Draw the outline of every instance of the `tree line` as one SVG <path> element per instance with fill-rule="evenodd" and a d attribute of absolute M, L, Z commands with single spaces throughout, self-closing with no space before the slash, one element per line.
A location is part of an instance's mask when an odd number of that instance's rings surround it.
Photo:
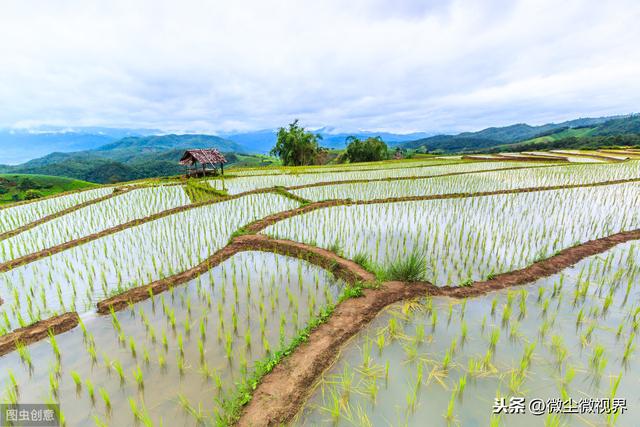
<path fill-rule="evenodd" d="M 306 130 L 296 119 L 286 127 L 282 127 L 278 129 L 276 144 L 269 154 L 279 157 L 285 166 L 299 166 L 324 164 L 328 156 L 328 150 L 320 145 L 323 136 Z M 384 160 L 389 158 L 389 149 L 386 143 L 379 137 L 369 137 L 363 140 L 354 136 L 349 136 L 346 140 L 347 146 L 345 151 L 337 158 L 337 162 L 366 162 Z"/>

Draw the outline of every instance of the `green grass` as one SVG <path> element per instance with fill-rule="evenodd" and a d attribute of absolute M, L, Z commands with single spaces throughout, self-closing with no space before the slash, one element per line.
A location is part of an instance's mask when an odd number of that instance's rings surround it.
<path fill-rule="evenodd" d="M 417 282 L 426 280 L 427 268 L 425 253 L 415 250 L 406 256 L 397 258 L 395 261 L 376 273 L 376 275 L 384 280 L 395 280 L 409 282 Z"/>
<path fill-rule="evenodd" d="M 189 179 L 185 187 L 185 191 L 187 195 L 190 199 L 192 203 L 198 203 L 227 196 L 227 192 L 215 189 L 205 182 L 201 182 L 193 179 Z"/>
<path fill-rule="evenodd" d="M 31 192 L 44 197 L 64 192 L 96 187 L 96 184 L 74 179 L 53 176 L 24 174 L 0 174 L 0 204 L 4 204 L 22 201 L 27 199 L 27 192 L 31 190 Z"/>

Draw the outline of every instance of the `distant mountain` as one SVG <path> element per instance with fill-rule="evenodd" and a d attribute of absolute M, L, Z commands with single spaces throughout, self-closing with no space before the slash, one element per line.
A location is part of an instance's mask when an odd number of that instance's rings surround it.
<path fill-rule="evenodd" d="M 142 136 L 160 132 L 152 129 L 122 129 L 97 127 L 64 128 L 49 126 L 30 129 L 0 129 L 0 163 L 9 164 L 17 164 L 55 152 L 69 152 L 93 149 L 128 136 Z"/>
<path fill-rule="evenodd" d="M 629 122 L 635 116 L 617 116 L 615 117 L 583 118 L 559 123 L 551 123 L 538 126 L 532 126 L 523 123 L 502 127 L 493 127 L 475 132 L 466 132 L 455 135 L 439 135 L 406 142 L 401 147 L 413 149 L 424 148 L 430 151 L 455 152 L 474 151 L 516 143 L 568 129 L 587 128 L 595 128 L 610 122 L 621 123 Z M 618 124 L 618 130 L 622 130 L 625 126 Z"/>
<path fill-rule="evenodd" d="M 163 136 L 126 137 L 91 150 L 87 150 L 67 153 L 55 152 L 16 166 L 0 166 L 0 172 L 41 174 L 70 177 L 100 183 L 121 181 L 154 176 L 172 175 L 180 173 L 184 170 L 177 162 L 186 148 L 216 148 L 225 153 L 230 163 L 239 160 L 237 153 L 248 151 L 237 143 L 216 136 L 206 135 L 161 135 Z"/>
<path fill-rule="evenodd" d="M 310 131 L 322 135 L 321 145 L 328 148 L 343 148 L 346 146 L 345 141 L 347 137 L 354 136 L 361 138 L 380 136 L 388 145 L 396 145 L 401 142 L 414 140 L 432 135 L 425 132 L 405 134 L 398 134 L 386 132 L 360 131 L 350 133 L 346 132 L 337 132 L 331 128 L 326 127 Z M 239 133 L 221 133 L 220 136 L 243 145 L 249 152 L 260 153 L 267 153 L 272 149 L 276 142 L 277 136 L 277 130 L 270 129 L 251 132 Z"/>

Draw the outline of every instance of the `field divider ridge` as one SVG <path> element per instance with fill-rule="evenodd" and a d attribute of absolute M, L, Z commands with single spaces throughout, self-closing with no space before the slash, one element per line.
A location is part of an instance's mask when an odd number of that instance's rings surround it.
<path fill-rule="evenodd" d="M 27 345 L 39 341 L 48 337 L 50 332 L 55 335 L 71 330 L 79 324 L 79 315 L 75 312 L 65 312 L 67 313 L 41 320 L 31 325 L 11 331 L 10 333 L 0 336 L 0 356 L 10 353 L 21 345 Z"/>

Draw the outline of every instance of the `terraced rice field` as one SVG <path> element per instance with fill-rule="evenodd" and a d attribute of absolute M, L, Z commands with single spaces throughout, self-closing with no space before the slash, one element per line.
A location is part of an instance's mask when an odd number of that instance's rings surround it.
<path fill-rule="evenodd" d="M 571 163 L 433 158 L 416 160 L 300 168 L 265 168 L 230 170 L 228 178 L 202 181 L 221 191 L 194 205 L 179 181 L 164 185 L 145 182 L 93 189 L 0 209 L 0 403 L 60 403 L 58 415 L 68 426 L 187 425 L 399 425 L 528 426 L 634 426 L 640 401 L 634 393 L 640 368 L 636 348 L 640 294 L 640 160 Z M 627 406 L 625 412 L 588 412 L 564 415 L 547 409 L 536 416 L 528 405 L 524 414 L 493 413 L 499 403 L 537 399 L 553 402 L 596 399 Z"/>

